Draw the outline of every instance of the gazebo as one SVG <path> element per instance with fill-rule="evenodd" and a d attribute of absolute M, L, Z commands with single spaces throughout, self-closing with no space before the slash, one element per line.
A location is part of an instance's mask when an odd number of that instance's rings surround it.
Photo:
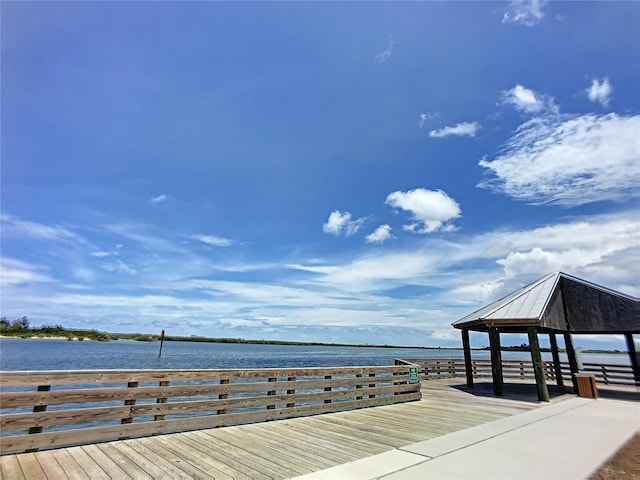
<path fill-rule="evenodd" d="M 562 272 L 556 272 L 547 275 L 532 283 L 454 322 L 452 326 L 461 330 L 465 362 L 467 387 L 473 388 L 473 378 L 469 335 L 469 331 L 488 332 L 491 355 L 493 389 L 496 396 L 503 396 L 503 382 L 500 337 L 501 333 L 527 333 L 536 380 L 538 399 L 542 401 L 549 400 L 538 339 L 539 334 L 548 334 L 558 384 L 563 386 L 556 334 L 563 334 L 565 346 L 572 376 L 573 388 L 577 391 L 575 374 L 579 372 L 571 334 L 624 334 L 636 384 L 640 381 L 640 369 L 633 336 L 640 333 L 640 299 L 590 282 Z"/>

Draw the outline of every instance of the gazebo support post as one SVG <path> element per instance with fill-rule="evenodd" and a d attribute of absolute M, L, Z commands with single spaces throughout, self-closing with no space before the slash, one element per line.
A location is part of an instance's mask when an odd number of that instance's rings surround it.
<path fill-rule="evenodd" d="M 571 336 L 571 333 L 567 332 L 568 333 L 564 333 L 565 347 L 569 362 L 571 374 L 571 378 L 573 386 L 574 393 L 577 393 L 577 382 L 575 376 L 578 372 L 578 367 L 574 349 Z"/>
<path fill-rule="evenodd" d="M 538 338 L 536 327 L 528 327 L 527 330 L 531 354 L 535 377 L 538 400 L 545 402 L 549 402 L 549 395 L 546 383 L 544 369 L 542 361 Z"/>
<path fill-rule="evenodd" d="M 470 346 L 469 333 L 469 329 L 463 329 L 461 332 L 462 336 L 462 340 L 464 356 L 466 377 L 467 385 L 468 388 L 474 388 L 474 384 L 472 363 Z"/>
<path fill-rule="evenodd" d="M 492 374 L 493 388 L 495 396 L 503 396 L 503 377 L 501 355 L 500 335 L 498 329 L 494 327 L 490 327 L 488 332 L 489 336 L 490 349 L 491 353 Z"/>
<path fill-rule="evenodd" d="M 633 337 L 633 333 L 625 333 L 625 337 L 627 346 L 627 350 L 629 354 L 630 358 L 631 365 L 633 370 L 634 380 L 637 387 L 640 383 L 640 367 L 636 351 Z"/>
<path fill-rule="evenodd" d="M 553 333 L 549 333 L 549 337 L 552 354 L 553 359 L 556 382 L 558 386 L 564 386 L 564 381 L 563 381 L 561 364 L 560 360 L 558 347 L 557 343 L 556 334 L 552 332 Z"/>

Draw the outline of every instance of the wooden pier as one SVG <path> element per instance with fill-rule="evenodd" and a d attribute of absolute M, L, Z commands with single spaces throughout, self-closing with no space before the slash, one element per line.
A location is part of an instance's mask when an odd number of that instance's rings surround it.
<path fill-rule="evenodd" d="M 72 479 L 129 478 L 225 478 L 285 479 L 327 468 L 536 408 L 541 404 L 535 400 L 535 384 L 506 384 L 505 398 L 493 398 L 490 384 L 477 384 L 473 391 L 467 390 L 457 378 L 423 382 L 423 397 L 420 401 L 275 421 L 162 435 L 0 456 L 0 472 L 3 479 L 68 478 Z M 552 392 L 552 402 L 561 401 L 569 396 L 560 390 Z"/>

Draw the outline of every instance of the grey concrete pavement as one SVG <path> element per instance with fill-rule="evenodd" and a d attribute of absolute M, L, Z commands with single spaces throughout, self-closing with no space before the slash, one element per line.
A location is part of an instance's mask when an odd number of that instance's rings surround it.
<path fill-rule="evenodd" d="M 591 475 L 640 430 L 640 402 L 605 399 L 592 400 L 577 397 L 523 413 L 349 463 L 299 477 L 296 480 L 365 480 L 382 479 L 386 480 L 441 479 L 584 479 Z"/>

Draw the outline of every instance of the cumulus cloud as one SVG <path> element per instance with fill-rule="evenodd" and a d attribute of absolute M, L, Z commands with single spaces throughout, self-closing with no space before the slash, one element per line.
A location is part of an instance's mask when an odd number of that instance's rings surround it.
<path fill-rule="evenodd" d="M 392 238 L 391 230 L 392 231 L 390 226 L 386 224 L 379 226 L 374 232 L 366 236 L 366 243 L 383 243 L 388 239 Z"/>
<path fill-rule="evenodd" d="M 492 177 L 478 185 L 533 204 L 553 203 L 565 206 L 574 206 L 604 200 L 619 200 L 638 196 L 640 192 L 637 187 L 640 183 L 640 143 L 637 138 L 640 127 L 640 115 L 623 117 L 613 114 L 601 116 L 590 114 L 581 116 L 566 117 L 552 116 L 535 118 L 520 126 L 515 135 L 508 140 L 501 155 L 492 160 L 481 160 L 478 165 L 488 170 Z"/>
<path fill-rule="evenodd" d="M 511 0 L 503 17 L 502 23 L 512 23 L 531 27 L 536 25 L 541 22 L 544 17 L 543 9 L 546 3 L 544 0 Z"/>
<path fill-rule="evenodd" d="M 463 136 L 474 137 L 476 133 L 479 128 L 479 124 L 476 122 L 463 122 L 457 124 L 453 126 L 449 126 L 439 129 L 430 131 L 428 136 L 435 138 L 441 138 L 451 136 Z"/>
<path fill-rule="evenodd" d="M 450 231 L 455 228 L 450 222 L 460 216 L 461 212 L 458 203 L 441 190 L 434 191 L 420 188 L 405 192 L 399 191 L 390 193 L 386 199 L 386 203 L 393 208 L 407 211 L 411 213 L 415 222 L 404 226 L 405 230 L 423 234 L 430 233 L 440 230 L 445 231 Z"/>
<path fill-rule="evenodd" d="M 389 35 L 389 39 L 387 47 L 381 52 L 375 55 L 375 59 L 381 64 L 387 61 L 390 56 L 391 56 L 394 44 L 392 35 Z"/>
<path fill-rule="evenodd" d="M 162 194 L 155 197 L 150 198 L 149 201 L 152 204 L 158 204 L 167 201 L 170 197 L 171 196 L 166 194 Z"/>
<path fill-rule="evenodd" d="M 502 97 L 502 103 L 513 105 L 518 110 L 527 113 L 533 114 L 545 111 L 557 111 L 553 98 L 547 95 L 539 93 L 518 84 L 511 89 L 503 92 Z"/>
<path fill-rule="evenodd" d="M 329 216 L 327 222 L 323 224 L 323 232 L 337 236 L 343 233 L 348 237 L 356 233 L 362 226 L 365 220 L 364 218 L 353 220 L 350 212 L 341 212 L 338 210 L 334 210 Z"/>
<path fill-rule="evenodd" d="M 192 238 L 208 245 L 216 247 L 227 247 L 231 245 L 232 241 L 226 238 L 218 236 L 212 235 L 193 235 Z"/>
<path fill-rule="evenodd" d="M 590 87 L 586 89 L 587 97 L 593 102 L 600 103 L 604 107 L 608 107 L 613 89 L 607 77 L 600 81 L 598 79 L 594 79 Z"/>

